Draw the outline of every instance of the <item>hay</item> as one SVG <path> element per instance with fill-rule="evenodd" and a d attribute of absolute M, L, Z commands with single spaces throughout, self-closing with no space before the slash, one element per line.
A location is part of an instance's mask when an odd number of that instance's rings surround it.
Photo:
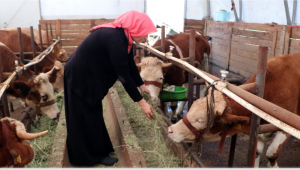
<path fill-rule="evenodd" d="M 147 166 L 150 167 L 170 168 L 181 167 L 181 160 L 175 156 L 171 150 L 167 148 L 163 137 L 161 132 L 161 128 L 168 128 L 164 120 L 164 117 L 156 112 L 152 113 L 155 115 L 156 119 L 152 120 L 148 119 L 146 115 L 142 111 L 139 105 L 132 100 L 127 93 L 120 82 L 118 80 L 114 86 L 117 90 L 124 107 L 132 128 L 135 134 L 138 139 L 138 145 L 142 148 L 144 156 L 145 157 Z M 151 97 L 147 94 L 143 94 L 144 99 L 153 106 L 151 102 Z"/>
<path fill-rule="evenodd" d="M 40 132 L 48 129 L 48 133 L 45 135 L 36 139 L 30 141 L 32 147 L 34 151 L 34 157 L 32 161 L 32 162 L 25 166 L 28 168 L 43 168 L 47 167 L 49 161 L 52 153 L 52 148 L 54 137 L 56 132 L 56 128 L 58 123 L 58 119 L 54 120 L 49 119 L 47 116 L 43 115 L 40 118 L 37 115 L 35 122 L 36 126 L 35 128 L 32 124 L 31 127 L 31 133 L 35 133 Z M 60 110 L 62 109 L 63 103 L 64 98 L 63 93 L 55 93 L 55 99 Z M 39 118 L 41 120 L 37 123 Z"/>

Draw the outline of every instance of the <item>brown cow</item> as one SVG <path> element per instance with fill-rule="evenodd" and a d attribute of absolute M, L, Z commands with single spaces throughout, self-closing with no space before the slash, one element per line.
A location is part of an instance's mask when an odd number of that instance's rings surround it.
<path fill-rule="evenodd" d="M 34 152 L 32 148 L 30 146 L 30 142 L 28 141 L 39 137 L 44 135 L 49 131 L 46 131 L 38 133 L 27 133 L 25 127 L 23 123 L 14 119 L 7 117 L 0 119 L 0 167 L 12 167 L 10 166 L 19 167 L 23 167 L 27 164 L 31 162 L 34 156 Z"/>
<path fill-rule="evenodd" d="M 51 57 L 53 60 L 57 60 L 61 62 L 66 62 L 67 58 L 67 54 L 65 50 L 61 48 L 61 47 L 59 43 L 55 46 L 54 47 L 51 56 Z M 39 30 L 37 29 L 33 29 L 34 39 L 35 43 L 42 49 L 42 44 L 41 46 L 40 41 Z M 48 47 L 47 36 L 47 32 L 43 30 L 41 30 L 42 41 L 43 47 L 44 49 Z M 21 32 L 31 37 L 31 35 L 30 28 L 21 28 Z M 50 45 L 54 43 L 53 39 L 49 33 L 48 32 L 48 37 L 49 43 Z M 12 27 L 10 28 L 6 28 L 3 30 L 12 31 L 17 31 L 17 29 L 16 27 Z"/>
<path fill-rule="evenodd" d="M 214 92 L 215 106 L 214 110 L 215 118 L 213 119 L 213 124 L 208 124 L 207 107 L 206 98 L 201 98 L 194 102 L 184 119 L 170 126 L 168 130 L 169 132 L 169 137 L 176 142 L 195 142 L 196 137 L 185 124 L 190 123 L 198 132 L 210 127 L 210 134 L 202 134 L 201 141 L 215 141 L 220 140 L 222 135 L 227 133 L 226 138 L 240 132 L 248 134 L 250 133 L 251 112 L 243 107 L 233 100 L 216 90 Z M 300 114 L 300 99 L 299 101 L 300 93 L 300 72 L 299 68 L 300 64 L 300 54 L 293 54 L 291 55 L 282 55 L 269 59 L 267 63 L 267 72 L 265 82 L 264 95 L 264 99 L 298 115 Z M 283 131 L 278 131 L 273 141 L 267 150 L 266 155 L 269 160 L 268 167 L 278 167 L 276 160 L 278 157 L 282 148 L 290 136 L 291 135 Z M 256 154 L 255 166 L 259 166 L 259 160 L 264 146 L 264 142 L 271 134 L 261 134 L 258 141 Z M 245 83 L 246 84 L 255 82 L 256 74 Z M 262 124 L 265 123 L 262 119 Z M 209 100 L 210 100 L 210 93 L 209 96 Z"/>
<path fill-rule="evenodd" d="M 44 105 L 44 104 L 54 100 L 54 92 L 53 87 L 49 81 L 50 73 L 40 73 L 39 75 L 35 75 L 34 72 L 29 69 L 27 69 L 23 74 L 19 76 L 17 80 L 11 82 L 9 87 L 6 91 L 8 95 L 13 96 L 13 98 L 17 98 L 25 101 L 28 106 L 39 109 L 41 113 L 46 115 L 52 119 L 58 118 L 60 112 L 58 108 L 56 103 L 48 104 L 50 105 L 38 107 L 40 105 Z M 18 61 L 18 66 L 24 66 L 21 62 L 19 57 L 16 57 L 12 51 L 7 47 L 4 44 L 0 43 L 0 55 L 1 63 L 3 67 L 3 72 L 11 72 L 15 71 L 15 61 Z"/>
<path fill-rule="evenodd" d="M 162 72 L 155 77 L 153 73 L 162 70 L 162 68 L 155 70 L 155 72 L 153 68 L 148 69 L 153 71 L 148 71 L 146 66 L 144 63 L 144 67 L 140 68 L 140 72 L 141 76 L 144 81 L 157 81 L 155 82 L 163 81 L 159 79 L 164 77 L 164 81 L 170 85 L 182 86 L 188 88 L 187 77 L 187 72 L 184 72 L 182 68 L 175 66 L 169 69 L 165 68 L 166 74 L 162 77 Z M 189 45 L 190 33 L 181 33 L 167 36 L 165 40 L 165 52 L 170 52 L 170 46 L 173 46 L 174 48 L 172 51 L 174 57 L 182 59 L 183 58 L 189 57 Z M 210 53 L 210 46 L 205 36 L 197 34 L 195 36 L 195 61 L 197 61 L 201 64 L 204 57 L 205 52 L 208 56 Z M 172 108 L 173 112 L 172 118 L 172 122 L 177 121 L 178 117 L 182 114 L 183 109 L 186 102 L 181 101 L 179 107 L 177 108 L 176 113 L 174 113 L 177 106 L 177 102 L 172 102 L 172 105 L 176 106 Z M 160 88 L 151 83 L 149 85 L 147 82 L 146 86 L 150 89 L 153 103 L 159 102 L 158 99 Z M 161 40 L 159 40 L 152 46 L 162 52 L 161 45 Z M 167 104 L 163 112 L 168 113 Z M 137 64 L 138 68 L 142 64 Z M 186 95 L 188 92 L 186 90 Z M 149 60 L 146 61 L 149 62 Z"/>

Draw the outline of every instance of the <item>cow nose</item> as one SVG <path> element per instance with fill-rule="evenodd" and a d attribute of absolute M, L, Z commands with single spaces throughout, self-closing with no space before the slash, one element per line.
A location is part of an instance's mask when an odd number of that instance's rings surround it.
<path fill-rule="evenodd" d="M 55 119 L 59 119 L 60 115 L 60 111 L 59 113 L 58 111 L 57 116 Z"/>
<path fill-rule="evenodd" d="M 168 136 L 170 136 L 173 132 L 172 127 L 170 125 L 168 128 Z"/>
<path fill-rule="evenodd" d="M 151 96 L 151 98 L 152 102 L 156 103 L 157 99 L 157 97 L 155 97 Z"/>

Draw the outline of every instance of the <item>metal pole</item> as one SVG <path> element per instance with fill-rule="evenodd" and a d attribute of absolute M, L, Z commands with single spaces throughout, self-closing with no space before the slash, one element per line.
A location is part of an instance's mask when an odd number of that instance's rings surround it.
<path fill-rule="evenodd" d="M 49 43 L 48 29 L 48 24 L 46 22 L 46 34 L 47 42 L 47 46 L 51 45 Z"/>
<path fill-rule="evenodd" d="M 237 137 L 237 134 L 236 134 L 232 136 L 231 139 L 230 153 L 229 156 L 228 167 L 233 167 L 233 163 L 234 159 L 235 149 Z"/>
<path fill-rule="evenodd" d="M 293 3 L 293 8 L 292 21 L 292 25 L 295 25 L 295 21 L 297 8 L 297 0 L 294 0 Z"/>
<path fill-rule="evenodd" d="M 242 22 L 242 0 L 239 0 L 239 21 Z"/>
<path fill-rule="evenodd" d="M 265 83 L 266 71 L 268 55 L 268 47 L 261 47 L 260 45 L 258 53 L 257 70 L 256 83 L 257 81 L 257 95 L 262 98 L 263 98 L 264 92 Z M 255 114 L 252 114 L 250 131 L 249 138 L 249 145 L 248 152 L 247 163 L 248 167 L 254 167 L 257 147 L 258 131 L 260 123 L 260 117 Z"/>
<path fill-rule="evenodd" d="M 288 5 L 287 0 L 284 0 L 284 5 L 286 14 L 287 24 L 288 25 L 292 25 L 290 17 Z"/>
<path fill-rule="evenodd" d="M 22 45 L 22 37 L 21 28 L 19 27 L 17 28 L 18 34 L 18 38 L 19 46 L 20 56 L 21 62 L 24 64 L 26 64 L 31 61 L 29 60 L 24 59 L 24 57 Z"/>
<path fill-rule="evenodd" d="M 189 55 L 190 59 L 189 62 L 193 67 L 195 64 L 195 34 L 196 32 L 193 28 L 191 31 L 190 29 L 190 33 L 189 48 Z M 193 102 L 193 90 L 194 92 L 193 88 L 194 86 L 193 84 L 194 78 L 194 74 L 190 73 L 188 75 L 188 97 L 187 95 L 188 99 L 188 110 L 189 110 Z"/>
<path fill-rule="evenodd" d="M 33 28 L 34 27 L 30 26 L 31 40 L 32 49 L 33 53 L 32 52 L 33 58 L 35 58 L 36 53 L 35 44 L 34 37 Z M 37 69 L 37 65 L 35 63 L 34 67 L 35 75 L 38 75 Z"/>
<path fill-rule="evenodd" d="M 161 26 L 161 48 L 163 53 L 165 53 L 165 26 Z M 160 107 L 163 111 L 164 109 L 164 101 L 163 103 L 162 98 L 160 98 Z M 165 83 L 164 79 L 163 81 L 163 85 Z"/>
<path fill-rule="evenodd" d="M 39 30 L 39 34 L 40 40 L 41 50 L 43 51 L 44 50 L 43 45 L 41 31 L 41 25 L 39 24 L 38 26 Z"/>
<path fill-rule="evenodd" d="M 233 9 L 234 10 L 234 14 L 235 16 L 236 22 L 239 22 L 239 18 L 238 18 L 235 6 L 234 0 L 231 0 Z"/>

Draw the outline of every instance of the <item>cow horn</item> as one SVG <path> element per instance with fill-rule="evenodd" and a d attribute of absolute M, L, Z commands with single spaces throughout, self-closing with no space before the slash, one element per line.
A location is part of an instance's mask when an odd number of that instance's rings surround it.
<path fill-rule="evenodd" d="M 162 63 L 162 68 L 169 67 L 173 65 L 173 63 Z"/>
<path fill-rule="evenodd" d="M 51 70 L 46 73 L 48 76 L 52 76 L 51 75 L 55 68 L 55 65 Z"/>
<path fill-rule="evenodd" d="M 37 138 L 46 134 L 47 132 L 48 134 L 48 130 L 42 132 L 36 133 L 28 133 L 24 130 L 17 130 L 17 132 L 16 132 L 18 137 L 21 139 L 27 140 L 31 140 Z"/>

